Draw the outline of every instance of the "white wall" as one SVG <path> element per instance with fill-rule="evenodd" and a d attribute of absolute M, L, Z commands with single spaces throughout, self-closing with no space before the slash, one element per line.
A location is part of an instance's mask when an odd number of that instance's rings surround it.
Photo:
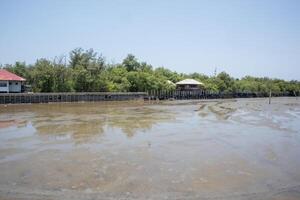
<path fill-rule="evenodd" d="M 19 81 L 9 81 L 9 92 L 21 92 L 21 82 Z"/>
<path fill-rule="evenodd" d="M 0 87 L 0 92 L 9 92 L 9 85 L 8 81 L 0 81 L 1 84 L 6 84 L 6 86 L 4 87 Z"/>

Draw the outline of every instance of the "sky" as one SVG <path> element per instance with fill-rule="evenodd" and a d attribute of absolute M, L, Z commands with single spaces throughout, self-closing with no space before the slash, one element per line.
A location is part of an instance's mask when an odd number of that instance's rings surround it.
<path fill-rule="evenodd" d="M 237 78 L 249 75 L 253 76 L 300 80 L 300 0 L 170 0 L 13 0 L 0 0 L 0 63 L 5 64 L 23 61 L 30 64 L 41 58 L 53 59 L 57 56 L 68 55 L 71 50 L 80 47 L 87 49 L 91 48 L 105 56 L 107 61 L 111 63 L 119 63 L 130 53 L 135 55 L 140 61 L 144 61 L 155 67 L 162 66 L 178 72 L 188 73 L 195 72 L 213 76 L 215 68 L 219 72 L 224 71 Z"/>

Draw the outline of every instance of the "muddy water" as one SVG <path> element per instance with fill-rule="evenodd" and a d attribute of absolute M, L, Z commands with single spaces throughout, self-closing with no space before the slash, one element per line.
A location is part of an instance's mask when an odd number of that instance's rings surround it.
<path fill-rule="evenodd" d="M 300 199 L 300 101 L 293 98 L 275 98 L 270 106 L 267 99 L 249 99 L 206 101 L 170 101 L 150 103 L 146 102 L 122 102 L 30 105 L 12 105 L 0 107 L 0 199 L 275 199 L 285 199 L 289 200 Z"/>

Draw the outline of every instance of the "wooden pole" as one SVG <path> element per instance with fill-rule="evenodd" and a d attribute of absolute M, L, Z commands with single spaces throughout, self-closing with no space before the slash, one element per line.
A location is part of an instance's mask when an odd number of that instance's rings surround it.
<path fill-rule="evenodd" d="M 269 94 L 269 104 L 271 104 L 271 99 L 272 93 L 270 89 Z"/>

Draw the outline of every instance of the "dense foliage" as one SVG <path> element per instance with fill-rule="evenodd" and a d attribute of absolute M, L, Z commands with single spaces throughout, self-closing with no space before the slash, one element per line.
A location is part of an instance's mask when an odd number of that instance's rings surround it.
<path fill-rule="evenodd" d="M 291 94 L 300 91 L 300 81 L 287 81 L 279 79 L 259 78 L 248 76 L 241 79 L 235 79 L 225 72 L 221 72 L 215 76 L 209 76 L 198 73 L 186 74 L 178 73 L 162 67 L 154 68 L 150 65 L 144 62 L 139 62 L 135 56 L 130 54 L 124 59 L 122 63 L 116 64 L 110 64 L 106 62 L 104 57 L 93 51 L 93 49 L 85 50 L 79 48 L 70 52 L 68 63 L 65 57 L 53 60 L 43 59 L 38 59 L 34 65 L 27 65 L 22 62 L 17 62 L 12 65 L 8 65 L 0 66 L 27 79 L 27 84 L 31 85 L 33 92 L 88 92 L 100 91 L 107 92 L 129 92 L 159 90 L 170 90 L 175 89 L 173 84 L 167 81 L 176 82 L 186 78 L 192 78 L 203 82 L 207 90 L 215 92 L 258 92 L 267 93 L 270 89 L 274 92 L 287 92 Z"/>

